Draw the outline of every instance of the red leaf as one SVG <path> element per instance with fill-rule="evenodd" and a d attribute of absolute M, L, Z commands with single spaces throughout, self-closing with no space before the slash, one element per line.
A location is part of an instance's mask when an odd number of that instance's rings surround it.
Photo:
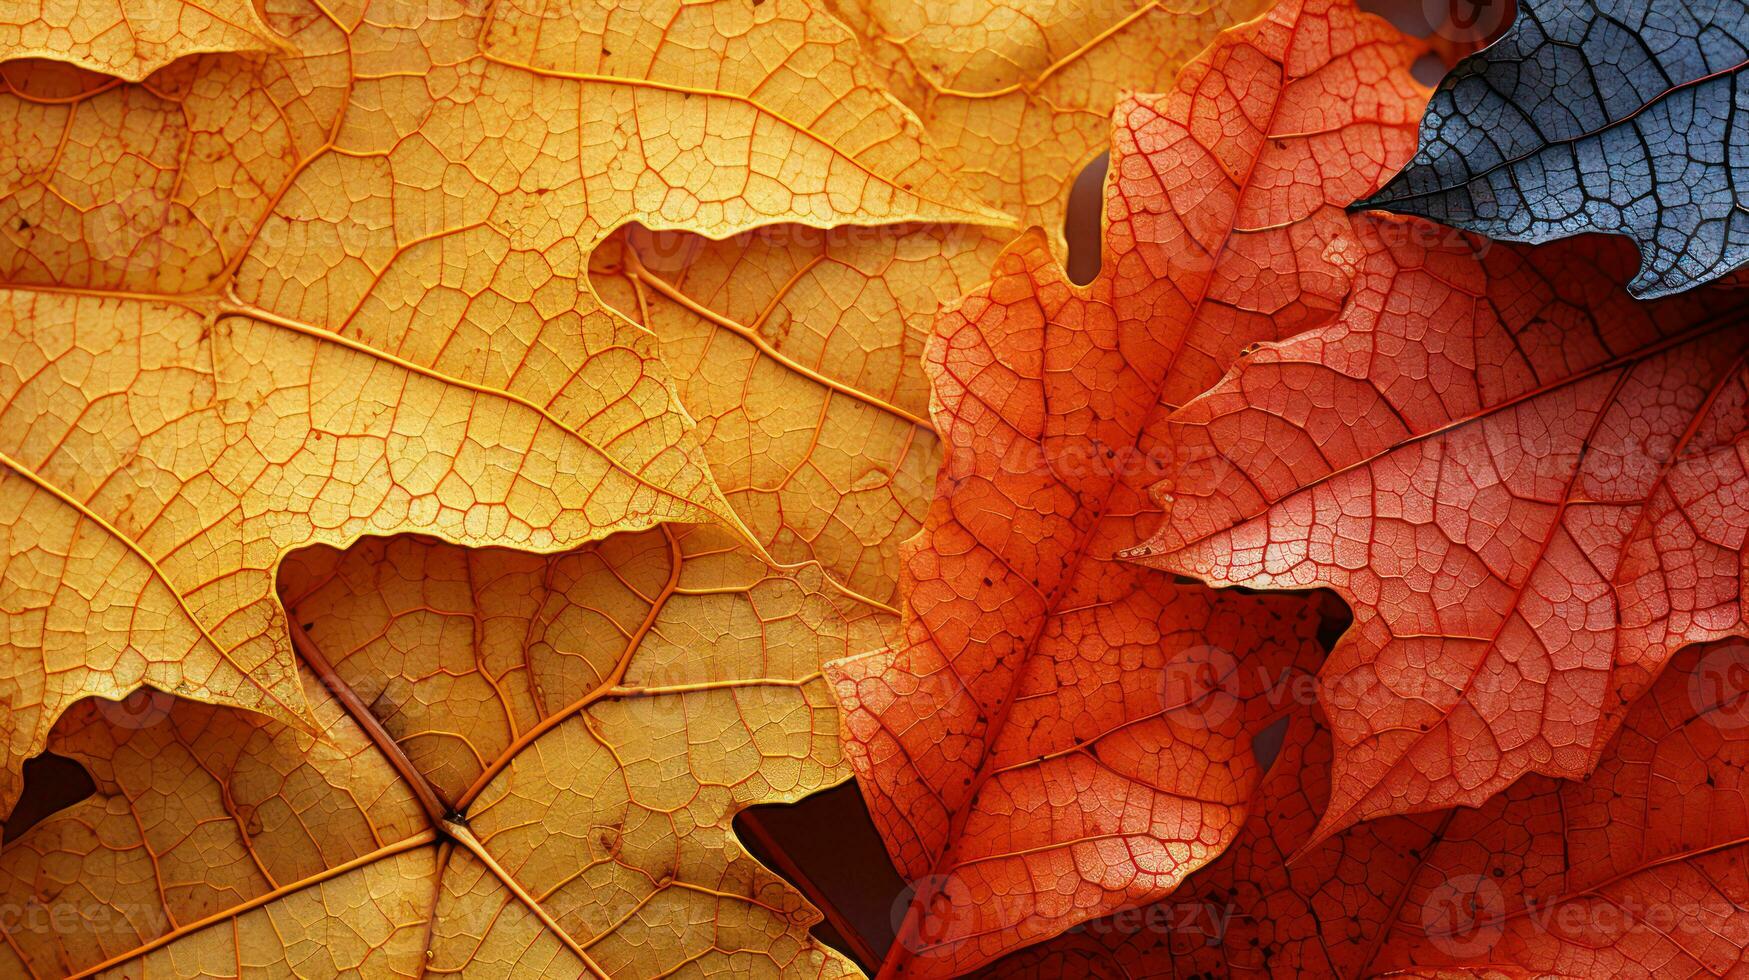
<path fill-rule="evenodd" d="M 1308 843 L 1325 805 L 1331 757 L 1331 734 L 1309 709 L 1291 718 L 1281 755 L 1258 786 L 1245 827 L 1221 858 L 1191 876 L 1174 894 L 1153 906 L 1125 910 L 1046 943 L 1011 955 L 980 975 L 988 980 L 1173 977 L 1256 976 L 1363 977 L 1421 860 L 1445 823 L 1447 814 L 1418 815 L 1366 823 L 1288 864 L 1288 857 Z"/>
<path fill-rule="evenodd" d="M 1309 716 L 1295 718 L 1282 756 L 1261 785 L 1247 827 L 1226 853 L 1161 904 L 1112 916 L 995 964 L 983 976 L 1002 980 L 1270 975 L 1345 977 L 1396 975 L 1670 977 L 1737 975 L 1749 960 L 1749 646 L 1726 644 L 1687 650 L 1632 710 L 1596 772 L 1583 782 L 1531 776 L 1481 807 L 1368 821 L 1307 849 L 1322 803 L 1331 756 L 1329 731 Z M 1302 856 L 1288 867 L 1283 858 L 1298 849 Z"/>
<path fill-rule="evenodd" d="M 1315 659 L 1315 619 L 1304 598 L 1219 595 L 1107 559 L 1148 530 L 1146 490 L 1162 473 L 1164 418 L 1174 405 L 1209 385 L 1243 345 L 1327 321 L 1341 306 L 1365 246 L 1344 204 L 1377 185 L 1410 150 L 1425 91 L 1407 73 L 1423 47 L 1341 1 L 1307 0 L 1232 30 L 1182 73 L 1174 93 L 1130 99 L 1117 110 L 1102 275 L 1085 289 L 1069 285 L 1038 234 L 1023 239 L 1001 258 L 994 281 L 940 321 L 927 360 L 946 457 L 924 530 L 904 551 L 905 645 L 831 667 L 849 757 L 897 868 L 919 885 L 883 974 L 936 975 L 962 971 L 1113 909 L 1158 898 L 1222 849 L 1238 828 L 1257 774 L 1247 734 L 1270 713 L 1260 697 L 1298 665 Z"/>
<path fill-rule="evenodd" d="M 1632 710 L 1597 770 L 1583 782 L 1529 777 L 1479 809 L 1454 811 L 1441 839 L 1418 869 L 1375 964 L 1375 971 L 1497 968 L 1582 977 L 1645 977 L 1740 976 L 1749 971 L 1749 692 L 1749 647 L 1730 642 L 1686 650 Z"/>
<path fill-rule="evenodd" d="M 1749 532 L 1746 337 L 1729 291 L 1640 305 L 1619 286 L 1633 272 L 1633 250 L 1617 239 L 1593 239 L 1535 250 L 1497 245 L 1479 256 L 1462 243 L 1422 248 L 1407 242 L 1369 256 L 1351 302 L 1338 321 L 1257 353 L 1218 386 L 1176 414 L 1171 428 L 1183 451 L 1163 487 L 1170 510 L 1146 562 L 1220 584 L 1270 588 L 1332 587 L 1352 605 L 1357 621 L 1320 672 L 1320 696 L 1337 736 L 1331 804 L 1320 837 L 1370 817 L 1482 802 L 1529 772 L 1579 779 L 1588 773 L 1627 709 L 1682 645 L 1743 633 L 1744 536 Z"/>

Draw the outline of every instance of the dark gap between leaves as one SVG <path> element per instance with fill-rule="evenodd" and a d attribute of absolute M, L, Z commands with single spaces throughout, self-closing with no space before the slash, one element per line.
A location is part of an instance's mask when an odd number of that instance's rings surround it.
<path fill-rule="evenodd" d="M 1317 599 L 1321 622 L 1315 637 L 1327 655 L 1332 651 L 1337 642 L 1353 622 L 1353 614 L 1349 608 L 1334 592 L 1327 590 L 1318 590 Z"/>
<path fill-rule="evenodd" d="M 1411 66 L 1411 74 L 1419 83 L 1432 87 L 1438 85 L 1446 73 L 1447 69 L 1445 62 L 1439 55 L 1429 52 L 1420 56 Z"/>
<path fill-rule="evenodd" d="M 1072 187 L 1067 206 L 1064 228 L 1067 249 L 1066 274 L 1075 285 L 1086 285 L 1098 275 L 1102 261 L 1102 227 L 1104 182 L 1109 168 L 1109 152 L 1099 155 L 1084 168 Z"/>
<path fill-rule="evenodd" d="M 22 793 L 5 821 L 0 840 L 10 842 L 16 840 L 43 820 L 90 797 L 95 791 L 94 781 L 85 768 L 75 760 L 49 752 L 26 760 L 23 767 Z"/>
<path fill-rule="evenodd" d="M 807 796 L 796 803 L 755 805 L 736 815 L 733 824 L 737 837 L 756 859 L 796 888 L 828 917 L 811 930 L 815 937 L 848 956 L 872 977 L 891 944 L 909 892 L 893 866 L 854 781 Z"/>
<path fill-rule="evenodd" d="M 1254 735 L 1252 740 L 1251 747 L 1260 771 L 1260 778 L 1267 775 L 1279 755 L 1284 743 L 1291 716 L 1284 715 Z"/>

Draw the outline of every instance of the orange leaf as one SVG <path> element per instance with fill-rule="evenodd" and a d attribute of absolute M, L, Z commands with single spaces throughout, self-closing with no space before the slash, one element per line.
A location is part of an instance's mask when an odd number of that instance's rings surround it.
<path fill-rule="evenodd" d="M 286 42 L 266 23 L 253 0 L 7 0 L 0 4 L 0 61 L 31 58 L 51 59 L 137 83 L 177 58 L 206 53 L 273 52 L 287 49 Z"/>
<path fill-rule="evenodd" d="M 1321 844 L 1310 844 L 1324 804 L 1331 758 L 1331 733 L 1309 715 L 1293 720 L 1283 753 L 1259 788 L 1250 823 L 1227 852 L 1159 905 L 1126 911 L 999 962 L 983 975 L 1003 980 L 1268 975 L 1314 976 L 1622 977 L 1675 978 L 1733 975 L 1749 962 L 1749 864 L 1749 811 L 1743 804 L 1749 755 L 1749 647 L 1729 643 L 1686 650 L 1632 710 L 1594 773 L 1581 782 L 1529 776 L 1482 807 L 1387 818 L 1351 827 Z"/>
<path fill-rule="evenodd" d="M 1320 695 L 1338 740 L 1331 802 L 1320 837 L 1370 817 L 1482 802 L 1530 771 L 1578 779 L 1588 773 L 1625 712 L 1682 645 L 1744 633 L 1743 581 L 1749 380 L 1745 339 L 1729 291 L 1640 305 L 1618 285 L 1631 275 L 1633 252 L 1606 238 L 1537 250 L 1497 245 L 1478 253 L 1463 239 L 1431 248 L 1405 242 L 1369 256 L 1349 307 L 1337 322 L 1257 352 L 1216 388 L 1175 415 L 1172 433 L 1183 451 L 1165 483 L 1170 511 L 1145 561 L 1221 584 L 1269 588 L 1333 587 L 1354 608 L 1356 623 L 1322 669 Z"/>
<path fill-rule="evenodd" d="M 1145 488 L 1161 473 L 1165 414 L 1208 385 L 1241 346 L 1331 317 L 1349 290 L 1358 233 L 1342 205 L 1375 185 L 1410 151 L 1424 91 L 1406 73 L 1421 47 L 1346 3 L 1314 0 L 1233 30 L 1185 71 L 1173 93 L 1127 100 L 1117 112 L 1102 275 L 1084 290 L 1067 283 L 1040 235 L 1024 238 L 1001 258 L 994 281 L 940 320 L 927 360 L 946 457 L 923 533 L 904 550 L 905 643 L 889 651 L 831 666 L 850 758 L 896 866 L 919 887 L 884 972 L 935 976 L 965 970 L 1120 906 L 1161 896 L 1222 849 L 1238 827 L 1256 774 L 1247 729 L 1268 712 L 1258 695 L 1316 651 L 1306 600 L 1217 595 L 1107 560 L 1147 529 Z"/>
<path fill-rule="evenodd" d="M 1366 823 L 1288 862 L 1309 840 L 1325 807 L 1331 756 L 1331 734 L 1310 709 L 1289 718 L 1280 755 L 1257 787 L 1244 828 L 1220 858 L 1189 877 L 1172 895 L 1153 905 L 1127 908 L 1045 943 L 1010 955 L 978 975 L 989 980 L 1039 980 L 1224 977 L 1253 975 L 1357 978 L 1370 975 L 1370 965 L 1417 868 L 1417 856 L 1426 854 L 1446 822 L 1446 814 L 1418 815 Z"/>

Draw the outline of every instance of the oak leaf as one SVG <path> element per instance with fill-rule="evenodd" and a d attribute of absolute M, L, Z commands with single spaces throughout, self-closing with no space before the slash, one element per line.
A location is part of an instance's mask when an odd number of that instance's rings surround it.
<path fill-rule="evenodd" d="M 1069 190 L 1082 170 L 1107 147 L 1111 114 L 1124 92 L 1168 90 L 1179 69 L 1227 27 L 1259 15 L 1269 5 L 1263 0 L 1223 0 L 1187 6 L 1144 0 L 987 0 L 949 5 L 924 5 L 904 0 L 842 0 L 833 7 L 865 40 L 894 92 L 914 109 L 957 173 L 968 176 L 986 200 L 1046 229 L 1060 257 Z"/>
<path fill-rule="evenodd" d="M 1640 298 L 1667 295 L 1722 276 L 1749 260 L 1749 230 L 1738 172 L 1743 165 L 1737 88 L 1749 43 L 1749 6 L 1738 0 L 1695 4 L 1672 0 L 1521 0 L 1515 21 L 1497 42 L 1459 63 L 1440 85 L 1428 108 L 1415 158 L 1385 188 L 1359 205 L 1425 216 L 1504 240 L 1539 243 L 1594 230 L 1633 238 L 1642 258 L 1629 287 Z"/>
<path fill-rule="evenodd" d="M 1220 595 L 1109 560 L 1150 528 L 1145 490 L 1160 474 L 1166 413 L 1213 381 L 1243 345 L 1331 317 L 1348 291 L 1359 226 L 1342 209 L 1409 153 L 1423 92 L 1407 73 L 1421 46 L 1343 2 L 1282 4 L 1270 16 L 1233 30 L 1184 71 L 1173 93 L 1127 100 L 1117 111 L 1102 274 L 1085 290 L 1068 284 L 1041 235 L 1030 235 L 1004 253 L 993 280 L 939 320 L 927 357 L 945 458 L 922 534 L 903 549 L 904 642 L 892 649 L 830 666 L 849 758 L 896 867 L 918 886 L 884 974 L 940 975 L 966 970 L 1122 905 L 1153 900 L 1217 854 L 1238 829 L 1256 772 L 1248 734 L 1270 711 L 1262 690 L 1316 654 L 1314 614 L 1303 598 Z"/>
<path fill-rule="evenodd" d="M 1745 633 L 1745 489 L 1749 484 L 1749 351 L 1734 292 L 1705 291 L 1643 305 L 1619 287 L 1633 261 L 1625 241 L 1591 238 L 1534 249 L 1460 241 L 1425 246 L 1407 239 L 1369 256 L 1342 318 L 1291 340 L 1259 348 L 1214 389 L 1177 412 L 1170 426 L 1181 451 L 1162 487 L 1167 519 L 1136 558 L 1221 585 L 1335 589 L 1354 609 L 1356 622 L 1322 668 L 1320 696 L 1337 738 L 1331 801 L 1319 837 L 1370 817 L 1481 803 L 1530 772 L 1577 779 L 1590 772 L 1625 713 L 1680 647 Z"/>
<path fill-rule="evenodd" d="M 0 852 L 0 895 L 10 908 L 79 909 L 84 928 L 50 928 L 27 916 L 9 920 L 0 960 L 8 976 L 89 971 L 143 977 L 238 970 L 301 975 L 659 976 L 677 971 L 720 976 L 855 976 L 854 966 L 807 934 L 819 915 L 735 843 L 730 818 L 749 803 L 792 801 L 845 777 L 819 662 L 878 642 L 881 614 L 764 565 L 719 528 L 662 526 L 549 557 L 495 548 L 464 548 L 412 536 L 367 539 L 346 551 L 307 549 L 286 559 L 281 582 L 323 742 L 244 712 L 141 692 L 153 710 L 88 699 L 60 722 L 49 745 L 92 771 L 99 793 L 33 827 Z"/>
<path fill-rule="evenodd" d="M 1732 642 L 1687 649 L 1632 710 L 1595 771 L 1582 782 L 1531 776 L 1476 809 L 1461 808 L 1364 822 L 1312 846 L 1329 779 L 1331 733 L 1308 713 L 1291 721 L 1282 754 L 1260 786 L 1250 822 L 1225 854 L 1156 906 L 1131 910 L 1002 960 L 982 975 L 1003 980 L 1226 976 L 1254 974 L 1341 977 L 1676 977 L 1732 975 L 1749 959 L 1749 915 L 1744 912 L 1749 813 L 1743 806 L 1745 758 L 1749 758 L 1749 690 L 1744 687 L 1746 647 Z"/>
<path fill-rule="evenodd" d="M 7 623 L 0 697 L 8 706 L 0 810 L 16 796 L 18 761 L 39 750 L 58 713 L 86 694 L 120 697 L 139 684 L 297 719 L 303 703 L 271 578 L 282 555 L 297 547 L 417 529 L 459 543 L 555 551 L 666 520 L 739 522 L 717 487 L 651 335 L 604 309 L 587 279 L 590 250 L 627 221 L 721 236 L 779 220 L 818 224 L 935 220 L 997 221 L 941 170 L 913 117 L 874 82 L 846 28 L 795 0 L 613 8 L 496 4 L 489 18 L 469 5 L 377 2 L 347 19 L 308 4 L 269 17 L 299 54 L 272 58 L 212 55 L 178 61 L 142 85 L 117 84 L 64 67 L 0 99 L 0 114 L 21 138 L 0 149 L 0 279 L 4 284 L 6 367 L 0 370 L 0 567 Z"/>
<path fill-rule="evenodd" d="M 263 19 L 252 0 L 8 0 L 0 6 L 0 61 L 32 58 L 51 59 L 137 83 L 178 58 L 206 53 L 275 52 L 284 49 L 286 43 Z"/>

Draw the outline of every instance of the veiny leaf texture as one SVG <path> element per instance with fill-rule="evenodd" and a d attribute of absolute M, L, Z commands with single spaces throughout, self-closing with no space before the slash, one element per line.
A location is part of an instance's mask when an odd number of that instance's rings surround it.
<path fill-rule="evenodd" d="M 414 975 L 423 957 L 423 923 L 428 919 L 437 850 L 417 800 L 319 680 L 306 671 L 301 677 L 322 736 L 320 740 L 232 708 L 214 707 L 143 690 L 122 704 L 87 699 L 63 716 L 50 741 L 51 749 L 82 764 L 94 779 L 96 794 L 42 822 L 0 850 L 0 893 L 11 914 L 0 950 L 0 971 L 17 978 L 69 975 L 149 945 L 157 946 L 114 975 L 147 977 L 236 975 L 246 967 L 263 974 L 339 975 L 351 969 L 377 976 Z M 334 914 L 346 916 L 347 931 L 327 927 Z"/>
<path fill-rule="evenodd" d="M 839 0 L 833 8 L 865 39 L 876 61 L 885 66 L 887 85 L 917 113 L 958 174 L 967 175 L 986 200 L 1048 230 L 1060 255 L 1067 198 L 1078 173 L 1107 147 L 1111 114 L 1124 91 L 1158 92 L 1170 88 L 1179 68 L 1211 42 L 1222 29 L 1261 14 L 1269 4 L 1263 0 L 1095 0 L 975 0 L 950 4 L 921 4 L 906 0 Z"/>
<path fill-rule="evenodd" d="M 884 973 L 937 976 L 966 970 L 1122 905 L 1154 900 L 1219 851 L 1238 829 L 1256 772 L 1249 731 L 1266 720 L 1261 688 L 1316 658 L 1316 618 L 1304 598 L 1219 595 L 1108 560 L 1148 529 L 1146 489 L 1162 472 L 1166 413 L 1211 383 L 1241 346 L 1333 316 L 1348 291 L 1358 228 L 1342 207 L 1408 155 L 1424 91 L 1406 73 L 1421 47 L 1344 2 L 1286 3 L 1268 17 L 1232 30 L 1185 71 L 1173 93 L 1127 100 L 1117 112 L 1102 275 L 1084 290 L 1069 285 L 1040 235 L 1028 236 L 1004 253 L 993 281 L 939 321 L 927 357 L 945 458 L 922 534 L 903 549 L 904 642 L 891 650 L 830 666 L 850 760 L 896 866 L 918 889 Z"/>
<path fill-rule="evenodd" d="M 767 222 L 996 221 L 941 170 L 911 115 L 872 80 L 847 29 L 797 0 L 751 6 L 722 2 L 601 9 L 587 4 L 494 5 L 490 17 L 468 4 L 381 2 L 334 10 L 298 3 L 269 15 L 297 57 L 207 56 L 179 61 L 140 85 L 116 84 L 65 67 L 0 97 L 0 115 L 20 138 L 0 149 L 0 309 L 0 582 L 7 766 L 0 770 L 0 810 L 14 798 L 19 760 L 38 751 L 59 712 L 85 694 L 119 697 L 140 684 L 297 718 L 303 703 L 271 578 L 282 555 L 294 548 L 416 529 L 456 543 L 557 551 L 663 521 L 740 520 L 720 492 L 652 336 L 603 309 L 588 279 L 591 249 L 627 221 L 724 237 Z"/>
<path fill-rule="evenodd" d="M 820 662 L 879 643 L 881 615 L 796 577 L 774 573 L 719 529 L 658 527 L 549 557 L 495 548 L 469 549 L 412 536 L 367 539 L 344 552 L 312 548 L 288 558 L 283 577 L 311 703 L 325 731 L 323 743 L 251 714 L 140 692 L 147 709 L 88 699 L 58 725 L 50 746 L 91 769 L 99 794 L 38 824 L 0 852 L 0 895 L 10 908 L 78 908 L 86 929 L 31 928 L 32 918 L 9 920 L 0 966 L 8 975 L 56 975 L 99 967 L 105 975 L 144 977 L 234 973 L 516 976 L 852 976 L 855 967 L 807 935 L 818 914 L 735 843 L 729 821 L 746 804 L 791 801 L 845 777 Z"/>
<path fill-rule="evenodd" d="M 895 601 L 899 543 L 920 528 L 940 459 L 939 441 L 928 416 L 928 383 L 922 371 L 923 352 L 935 315 L 986 277 L 1006 234 L 966 225 L 920 225 L 823 230 L 782 224 L 720 241 L 676 233 L 621 234 L 597 251 L 598 285 L 613 304 L 657 335 L 681 403 L 696 422 L 704 456 L 735 514 L 780 564 L 816 562 L 843 588 L 883 605 Z"/>
<path fill-rule="evenodd" d="M 1593 230 L 1631 237 L 1639 247 L 1642 262 L 1629 287 L 1640 297 L 1663 296 L 1721 276 L 1749 260 L 1749 193 L 1743 116 L 1749 102 L 1737 79 L 1749 58 L 1749 4 L 1739 0 L 1521 0 L 1516 19 L 1501 40 L 1460 63 L 1442 82 L 1428 107 L 1417 155 L 1401 174 L 1362 205 L 1421 215 L 1501 239 L 1538 243 Z"/>
<path fill-rule="evenodd" d="M 248 0 L 7 0 L 0 4 L 0 61 L 28 58 L 51 59 L 137 83 L 178 58 L 206 53 L 276 52 L 286 44 Z"/>
<path fill-rule="evenodd" d="M 1256 788 L 1245 827 L 1219 859 L 1190 876 L 1173 894 L 1151 906 L 1125 909 L 1039 945 L 1008 956 L 978 975 L 989 980 L 1044 980 L 1280 976 L 1354 978 L 1370 976 L 1372 963 L 1425 854 L 1447 822 L 1446 813 L 1400 817 L 1361 824 L 1319 846 L 1304 850 L 1323 810 L 1329 782 L 1331 739 L 1328 729 L 1307 710 L 1289 719 L 1281 754 Z"/>
<path fill-rule="evenodd" d="M 1633 262 L 1624 241 L 1592 238 L 1536 249 L 1402 246 L 1368 256 L 1351 302 L 1337 322 L 1255 352 L 1217 387 L 1177 413 L 1171 424 L 1182 453 L 1163 487 L 1168 513 L 1144 561 L 1222 584 L 1268 589 L 1332 587 L 1352 606 L 1357 621 L 1322 668 L 1320 696 L 1336 736 L 1334 784 L 1320 836 L 1367 818 L 1484 801 L 1530 772 L 1578 779 L 1588 773 L 1629 707 L 1683 645 L 1745 633 L 1745 487 L 1749 487 L 1749 341 L 1730 292 L 1704 292 L 1643 305 L 1619 288 Z"/>
<path fill-rule="evenodd" d="M 1678 978 L 1737 975 L 1749 959 L 1748 809 L 1743 802 L 1749 743 L 1749 660 L 1741 643 L 1686 650 L 1630 713 L 1595 772 L 1581 782 L 1531 776 L 1477 809 L 1462 808 L 1368 822 L 1308 848 L 1321 809 L 1331 755 L 1329 732 L 1309 716 L 1294 719 L 1282 755 L 1260 787 L 1250 823 L 1226 853 L 1157 906 L 1122 913 L 1001 961 L 984 975 L 1005 978 L 1126 978 L 1258 975 L 1339 977 L 1398 976 Z"/>

